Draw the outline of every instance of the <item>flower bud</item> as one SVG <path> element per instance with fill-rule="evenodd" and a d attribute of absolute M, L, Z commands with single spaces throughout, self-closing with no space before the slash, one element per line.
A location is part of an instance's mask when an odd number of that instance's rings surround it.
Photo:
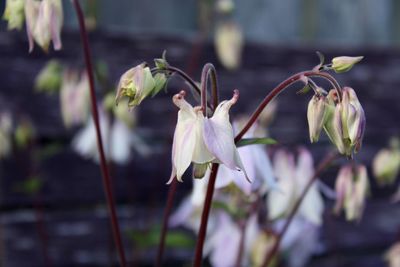
<path fill-rule="evenodd" d="M 153 77 L 149 68 L 143 63 L 133 68 L 132 68 L 123 74 L 120 79 L 117 90 L 116 101 L 117 105 L 121 97 L 128 97 L 129 101 L 127 106 L 131 107 L 139 105 L 149 94 L 151 94 L 156 85 L 156 83 Z"/>
<path fill-rule="evenodd" d="M 363 212 L 366 198 L 369 190 L 369 183 L 368 179 L 367 170 L 364 165 L 358 165 L 354 166 L 350 165 L 346 165 L 340 169 L 336 182 L 335 189 L 336 189 L 337 197 L 336 203 L 334 208 L 334 212 L 338 214 L 342 208 L 344 209 L 347 220 L 359 220 Z"/>
<path fill-rule="evenodd" d="M 377 181 L 380 186 L 391 184 L 395 181 L 400 169 L 400 151 L 394 149 L 390 149 L 384 148 L 379 151 L 375 156 L 372 163 L 372 167 L 373 173 Z"/>
<path fill-rule="evenodd" d="M 341 106 L 341 110 L 343 133 L 343 139 L 349 139 L 351 147 L 354 147 L 355 153 L 361 148 L 365 127 L 366 120 L 364 111 L 359 101 L 355 92 L 352 88 L 346 87 L 342 89 L 343 91 Z"/>
<path fill-rule="evenodd" d="M 44 0 L 40 1 L 30 0 L 26 0 L 25 7 L 25 13 L 27 29 L 27 33 L 29 41 L 29 52 L 32 52 L 34 45 L 34 40 L 47 53 L 50 42 L 52 41 L 55 50 L 60 50 L 62 46 L 61 41 L 60 34 L 63 22 L 63 12 L 61 0 Z"/>
<path fill-rule="evenodd" d="M 18 29 L 19 30 L 21 29 L 24 21 L 24 8 L 25 0 L 6 0 L 6 3 L 5 10 L 2 18 L 8 22 L 8 30 Z"/>
<path fill-rule="evenodd" d="M 342 56 L 340 57 L 336 57 L 332 59 L 332 69 L 337 73 L 341 73 L 349 71 L 356 63 L 360 62 L 363 58 L 363 56 L 354 57 Z"/>
<path fill-rule="evenodd" d="M 326 99 L 324 96 L 320 95 L 314 95 L 310 101 L 308 105 L 307 116 L 309 128 L 310 139 L 311 143 L 317 142 L 319 138 L 321 130 L 322 130 L 325 118 L 325 113 L 327 104 Z"/>

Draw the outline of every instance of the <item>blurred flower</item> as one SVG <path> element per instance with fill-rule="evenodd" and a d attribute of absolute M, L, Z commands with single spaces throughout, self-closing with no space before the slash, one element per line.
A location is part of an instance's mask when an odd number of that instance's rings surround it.
<path fill-rule="evenodd" d="M 0 113 L 0 159 L 4 158 L 10 154 L 12 146 L 11 132 L 12 130 L 12 120 L 11 115 L 7 112 L 4 112 Z"/>
<path fill-rule="evenodd" d="M 396 242 L 398 243 L 393 244 L 387 252 L 385 253 L 384 258 L 388 263 L 389 265 L 389 267 L 400 267 L 400 242 Z"/>
<path fill-rule="evenodd" d="M 391 184 L 394 182 L 399 173 L 400 167 L 400 151 L 393 148 L 389 149 L 385 148 L 379 151 L 375 156 L 372 163 L 372 167 L 373 173 L 377 181 L 380 186 Z"/>
<path fill-rule="evenodd" d="M 40 1 L 30 0 L 26 0 L 25 7 L 25 12 L 27 32 L 29 43 L 29 52 L 32 52 L 34 47 L 34 41 L 47 53 L 50 42 L 51 40 L 53 43 L 54 50 L 60 50 L 62 46 L 60 34 L 63 22 L 63 9 L 61 0 L 44 0 Z"/>
<path fill-rule="evenodd" d="M 216 10 L 221 13 L 223 14 L 227 14 L 231 13 L 234 9 L 235 8 L 235 4 L 234 4 L 233 0 L 220 0 L 216 1 Z"/>
<path fill-rule="evenodd" d="M 334 212 L 338 214 L 342 209 L 344 209 L 347 220 L 359 220 L 361 217 L 364 209 L 366 196 L 369 190 L 369 184 L 367 172 L 365 165 L 354 165 L 349 164 L 342 167 L 339 172 L 335 185 L 337 197 L 336 203 L 334 208 Z"/>
<path fill-rule="evenodd" d="M 277 184 L 275 180 L 270 161 L 267 153 L 263 145 L 249 145 L 238 148 L 239 155 L 249 177 L 252 177 L 252 184 L 245 180 L 244 180 L 241 174 L 235 170 L 230 169 L 222 165 L 219 168 L 216 180 L 215 187 L 217 189 L 225 187 L 233 183 L 241 190 L 248 195 L 256 191 L 263 195 L 268 190 L 277 189 Z M 254 126 L 245 134 L 244 138 L 254 138 L 258 126 Z M 233 123 L 237 127 L 242 123 L 238 121 Z"/>
<path fill-rule="evenodd" d="M 63 74 L 62 86 L 60 92 L 60 96 L 61 112 L 63 120 L 65 127 L 69 128 L 73 126 L 81 125 L 87 121 L 89 114 L 89 84 L 88 77 L 86 72 L 81 73 L 80 78 L 76 71 L 70 69 L 66 69 Z"/>
<path fill-rule="evenodd" d="M 332 64 L 331 68 L 337 73 L 340 73 L 349 71 L 356 63 L 360 62 L 363 58 L 363 56 L 354 57 L 342 56 L 340 57 L 336 57 L 332 59 Z"/>
<path fill-rule="evenodd" d="M 151 152 L 151 150 L 133 130 L 123 121 L 116 117 L 112 124 L 110 118 L 105 112 L 102 107 L 99 110 L 99 118 L 103 144 L 105 153 L 107 158 L 118 164 L 124 164 L 128 162 L 131 156 L 131 151 L 132 147 L 140 156 L 148 156 Z M 73 149 L 79 154 L 86 158 L 90 158 L 99 163 L 99 159 L 95 127 L 92 117 L 87 122 L 86 126 L 77 133 L 72 142 Z M 132 117 L 136 113 L 130 113 Z"/>
<path fill-rule="evenodd" d="M 3 19 L 7 21 L 8 23 L 8 30 L 11 30 L 16 29 L 21 30 L 25 18 L 24 14 L 24 10 L 25 0 L 6 0 L 5 9 L 3 16 Z"/>
<path fill-rule="evenodd" d="M 327 103 L 325 96 L 321 95 L 314 95 L 310 101 L 308 105 L 307 116 L 309 128 L 310 139 L 311 143 L 317 142 L 318 140 L 325 121 L 325 112 L 327 104 L 326 101 Z"/>
<path fill-rule="evenodd" d="M 149 68 L 143 63 L 130 69 L 123 74 L 120 79 L 117 90 L 116 99 L 115 98 L 117 105 L 122 97 L 126 97 L 129 99 L 128 104 L 129 107 L 137 106 L 148 96 L 152 93 L 156 86 L 156 82 Z"/>
<path fill-rule="evenodd" d="M 301 148 L 298 156 L 297 165 L 295 165 L 293 153 L 291 154 L 283 150 L 278 150 L 275 154 L 273 161 L 274 173 L 278 180 L 278 186 L 279 190 L 269 192 L 267 198 L 268 214 L 270 219 L 272 220 L 287 216 L 300 196 L 309 180 L 313 177 L 314 173 L 313 160 L 309 151 L 304 148 Z M 299 216 L 314 224 L 319 225 L 322 223 L 322 215 L 324 206 L 322 198 L 317 186 L 317 183 L 314 183 L 309 190 L 302 202 L 298 211 L 298 216 Z"/>
<path fill-rule="evenodd" d="M 193 108 L 184 98 L 185 92 L 181 92 L 173 97 L 174 104 L 179 108 L 177 125 L 175 131 L 172 152 L 172 171 L 169 184 L 176 175 L 177 181 L 182 181 L 182 176 L 191 163 L 204 164 L 216 161 L 225 165 L 229 168 L 235 170 L 242 170 L 247 178 L 247 176 L 236 147 L 234 141 L 233 129 L 229 121 L 229 110 L 237 101 L 239 96 L 236 90 L 231 100 L 225 100 L 218 105 L 212 117 L 208 118 L 204 116 L 200 107 Z"/>
<path fill-rule="evenodd" d="M 35 130 L 33 125 L 31 121 L 27 118 L 21 118 L 16 126 L 16 127 L 14 135 L 16 144 L 18 147 L 23 148 L 27 146 L 35 137 Z"/>
<path fill-rule="evenodd" d="M 215 46 L 218 58 L 223 66 L 228 69 L 233 70 L 238 68 L 240 64 L 241 60 L 241 56 L 243 44 L 243 38 L 241 30 L 237 24 L 232 21 L 225 21 L 218 24 L 216 28 L 215 35 Z"/>
<path fill-rule="evenodd" d="M 61 88 L 62 81 L 62 77 L 61 73 L 62 71 L 62 67 L 60 63 L 56 60 L 50 60 L 42 69 L 37 76 L 35 80 L 35 89 L 40 92 L 44 92 L 53 93 L 57 91 Z"/>

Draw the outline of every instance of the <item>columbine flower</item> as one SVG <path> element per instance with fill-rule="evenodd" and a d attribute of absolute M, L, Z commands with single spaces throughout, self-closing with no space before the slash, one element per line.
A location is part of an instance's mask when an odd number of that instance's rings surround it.
<path fill-rule="evenodd" d="M 243 38 L 242 33 L 239 27 L 233 21 L 229 21 L 218 24 L 215 33 L 215 46 L 218 57 L 224 67 L 228 69 L 237 69 L 240 65 L 242 49 L 243 45 Z"/>
<path fill-rule="evenodd" d="M 336 91 L 331 89 L 327 97 L 326 115 L 324 126 L 325 131 L 332 142 L 337 148 L 340 153 L 351 157 L 353 150 L 356 154 L 360 149 L 362 144 L 363 136 L 365 129 L 366 120 L 364 111 L 359 101 L 355 92 L 352 88 L 346 87 L 343 90 L 342 100 L 339 103 Z"/>
<path fill-rule="evenodd" d="M 308 105 L 307 116 L 309 128 L 309 132 L 310 138 L 311 143 L 317 142 L 318 140 L 325 121 L 325 115 L 326 107 L 327 105 L 325 96 L 321 95 L 314 95 L 310 101 Z"/>
<path fill-rule="evenodd" d="M 128 106 L 131 107 L 139 105 L 147 96 L 151 95 L 154 89 L 158 89 L 160 86 L 153 77 L 150 70 L 146 65 L 146 63 L 142 63 L 142 64 L 130 69 L 123 74 L 120 79 L 117 90 L 116 99 L 117 104 L 122 97 L 126 97 L 129 99 Z M 160 83 L 159 79 L 156 80 Z M 164 79 L 164 84 L 166 81 Z"/>
<path fill-rule="evenodd" d="M 229 168 L 235 170 L 242 170 L 245 174 L 246 178 L 248 179 L 236 147 L 234 141 L 233 129 L 229 121 L 229 110 L 232 105 L 236 103 L 239 96 L 238 91 L 235 91 L 232 99 L 224 101 L 219 104 L 211 118 L 204 117 L 200 107 L 192 107 L 184 98 L 186 92 L 183 91 L 173 97 L 174 104 L 179 108 L 177 125 L 175 131 L 172 152 L 172 171 L 169 184 L 176 175 L 178 181 L 182 181 L 182 176 L 189 166 L 191 162 L 198 164 L 206 164 L 212 162 L 218 162 L 222 163 Z"/>
<path fill-rule="evenodd" d="M 384 148 L 379 151 L 375 156 L 372 163 L 372 169 L 375 177 L 379 185 L 383 185 L 392 184 L 395 180 L 399 173 L 400 167 L 400 151 L 396 149 L 392 148 L 393 149 Z"/>
<path fill-rule="evenodd" d="M 217 175 L 215 187 L 217 189 L 225 187 L 233 183 L 246 194 L 249 195 L 253 192 L 257 191 L 263 194 L 268 190 L 276 189 L 277 187 L 272 168 L 268 155 L 263 145 L 247 145 L 249 146 L 239 147 L 238 150 L 239 154 L 248 175 L 253 179 L 252 183 L 247 182 L 238 172 L 230 169 L 221 164 Z M 243 138 L 254 138 L 258 127 L 252 126 Z M 236 125 L 241 123 L 239 121 L 233 124 Z"/>
<path fill-rule="evenodd" d="M 360 62 L 363 58 L 363 56 L 354 57 L 342 56 L 340 57 L 336 57 L 332 59 L 332 67 L 331 67 L 336 73 L 340 73 L 349 71 L 356 63 Z"/>
<path fill-rule="evenodd" d="M 24 20 L 24 10 L 25 0 L 6 0 L 6 5 L 5 10 L 2 18 L 8 21 L 8 30 L 16 29 L 20 30 L 22 27 Z"/>
<path fill-rule="evenodd" d="M 360 219 L 364 209 L 365 201 L 369 188 L 369 184 L 367 172 L 365 165 L 358 165 L 354 166 L 350 165 L 346 165 L 340 169 L 336 182 L 335 189 L 336 187 L 337 200 L 334 209 L 335 213 L 339 213 L 343 208 L 345 211 L 347 221 L 348 220 L 353 220 Z"/>
<path fill-rule="evenodd" d="M 61 112 L 63 120 L 65 127 L 69 128 L 73 126 L 81 125 L 87 121 L 89 114 L 89 83 L 86 71 L 82 73 L 80 77 L 76 71 L 70 70 L 64 71 L 62 84 L 60 92 L 60 96 Z"/>
<path fill-rule="evenodd" d="M 297 165 L 295 164 L 293 155 L 283 150 L 279 150 L 275 154 L 273 163 L 275 176 L 278 178 L 278 186 L 280 190 L 272 191 L 268 194 L 267 201 L 269 216 L 270 219 L 276 219 L 287 216 L 293 207 L 294 204 L 298 199 L 304 188 L 309 180 L 314 174 L 313 160 L 310 152 L 303 148 L 299 153 Z M 319 225 L 322 223 L 323 201 L 316 184 L 314 183 L 303 200 L 298 212 L 300 216 L 313 223 Z"/>
<path fill-rule="evenodd" d="M 30 0 L 26 0 L 25 7 L 25 12 L 27 32 L 29 43 L 29 52 L 33 52 L 34 40 L 45 51 L 47 52 L 51 40 L 53 43 L 54 50 L 60 50 L 62 46 L 60 34 L 63 22 L 63 12 L 61 0 L 44 0 L 40 1 Z"/>

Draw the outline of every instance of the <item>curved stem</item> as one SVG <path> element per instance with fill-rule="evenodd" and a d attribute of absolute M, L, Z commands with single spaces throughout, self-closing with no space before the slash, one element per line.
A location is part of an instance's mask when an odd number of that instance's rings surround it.
<path fill-rule="evenodd" d="M 320 163 L 315 171 L 313 176 L 309 180 L 302 192 L 300 196 L 297 200 L 286 221 L 280 233 L 276 237 L 274 245 L 268 252 L 265 257 L 263 262 L 262 267 L 266 267 L 269 266 L 274 256 L 277 252 L 283 237 L 287 231 L 291 223 L 308 191 L 311 187 L 317 178 L 321 173 L 324 170 L 337 158 L 338 154 L 336 153 L 329 153 Z"/>
<path fill-rule="evenodd" d="M 203 68 L 201 78 L 201 106 L 203 110 L 203 115 L 206 116 L 207 114 L 207 90 L 208 80 L 211 76 L 212 88 L 211 86 L 212 94 L 212 106 L 211 106 L 214 111 L 217 106 L 219 101 L 218 90 L 217 76 L 215 67 L 211 63 L 207 63 Z"/>
<path fill-rule="evenodd" d="M 79 23 L 80 32 L 84 55 L 87 73 L 88 74 L 90 89 L 91 109 L 95 126 L 98 150 L 103 181 L 103 186 L 105 191 L 112 230 L 115 243 L 118 253 L 121 266 L 126 267 L 127 265 L 122 241 L 117 217 L 115 207 L 115 203 L 111 187 L 111 178 L 109 174 L 108 166 L 106 160 L 101 135 L 98 111 L 97 108 L 97 104 L 95 92 L 93 71 L 88 38 L 85 26 L 84 17 L 81 7 L 78 0 L 71 0 L 75 8 Z"/>
<path fill-rule="evenodd" d="M 196 245 L 195 255 L 193 267 L 201 267 L 203 252 L 203 248 L 205 240 L 207 229 L 207 224 L 213 197 L 214 189 L 216 179 L 217 171 L 218 173 L 219 164 L 213 162 L 211 169 L 211 171 L 208 183 L 206 195 L 203 209 L 201 218 L 201 222 Z"/>
<path fill-rule="evenodd" d="M 301 72 L 294 75 L 290 77 L 281 83 L 270 92 L 264 99 L 251 116 L 248 122 L 238 134 L 235 138 L 236 143 L 241 140 L 241 139 L 250 128 L 254 124 L 261 113 L 268 104 L 278 95 L 289 86 L 301 80 L 302 76 L 311 77 L 317 77 L 322 78 L 330 82 L 335 89 L 337 90 L 339 99 L 341 98 L 341 88 L 337 81 L 329 74 L 324 72 L 314 71 L 304 71 L 306 72 Z"/>

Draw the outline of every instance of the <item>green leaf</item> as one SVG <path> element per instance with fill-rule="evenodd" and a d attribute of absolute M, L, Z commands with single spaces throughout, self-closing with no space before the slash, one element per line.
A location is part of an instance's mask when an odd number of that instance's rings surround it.
<path fill-rule="evenodd" d="M 279 143 L 274 139 L 272 138 L 244 138 L 240 140 L 236 145 L 238 147 L 250 145 L 259 144 L 270 145 Z"/>

